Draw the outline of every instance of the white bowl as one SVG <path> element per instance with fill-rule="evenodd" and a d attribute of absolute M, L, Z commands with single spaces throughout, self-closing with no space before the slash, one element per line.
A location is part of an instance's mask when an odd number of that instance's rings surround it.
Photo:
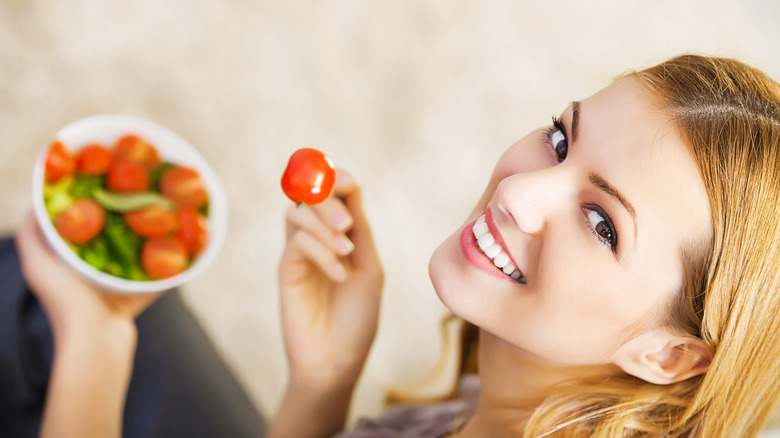
<path fill-rule="evenodd" d="M 145 293 L 166 290 L 183 284 L 202 272 L 215 258 L 224 240 L 227 224 L 227 207 L 224 192 L 214 172 L 205 160 L 190 143 L 166 128 L 141 118 L 123 115 L 96 115 L 72 122 L 57 132 L 53 138 L 61 141 L 72 153 L 91 143 L 98 143 L 111 148 L 120 137 L 129 134 L 135 134 L 154 145 L 164 161 L 190 167 L 198 171 L 203 180 L 209 195 L 208 240 L 207 245 L 189 268 L 180 274 L 166 279 L 150 281 L 134 281 L 113 276 L 95 269 L 75 254 L 57 232 L 47 214 L 43 196 L 45 165 L 48 143 L 39 155 L 34 168 L 32 189 L 34 210 L 38 221 L 47 241 L 53 250 L 65 263 L 84 277 L 102 289 L 114 292 L 135 293 Z"/>

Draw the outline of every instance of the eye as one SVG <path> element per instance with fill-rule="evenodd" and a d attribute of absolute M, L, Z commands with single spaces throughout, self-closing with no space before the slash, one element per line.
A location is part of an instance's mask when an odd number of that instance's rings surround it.
<path fill-rule="evenodd" d="M 545 143 L 549 146 L 557 161 L 559 163 L 563 162 L 566 158 L 568 153 L 568 143 L 565 126 L 553 115 L 553 124 L 545 131 L 544 136 Z"/>
<path fill-rule="evenodd" d="M 567 140 L 564 134 L 561 130 L 555 130 L 551 136 L 551 144 L 555 152 L 558 157 L 559 162 L 563 162 L 567 155 L 568 149 L 568 145 Z"/>
<path fill-rule="evenodd" d="M 608 215 L 599 209 L 584 207 L 583 209 L 590 229 L 602 244 L 609 246 L 614 253 L 617 247 L 617 234 L 614 226 Z"/>

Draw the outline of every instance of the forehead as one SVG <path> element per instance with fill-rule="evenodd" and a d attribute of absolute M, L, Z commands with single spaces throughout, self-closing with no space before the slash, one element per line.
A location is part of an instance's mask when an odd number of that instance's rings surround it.
<path fill-rule="evenodd" d="M 596 94 L 581 102 L 578 138 L 574 142 L 584 150 L 583 158 L 625 195 L 635 208 L 637 227 L 636 253 L 642 258 L 668 257 L 671 249 L 678 251 L 682 244 L 705 238 L 711 231 L 708 196 L 691 151 L 670 119 L 655 103 L 652 96 L 635 78 L 622 78 Z M 679 257 L 675 257 L 675 262 L 679 267 Z"/>

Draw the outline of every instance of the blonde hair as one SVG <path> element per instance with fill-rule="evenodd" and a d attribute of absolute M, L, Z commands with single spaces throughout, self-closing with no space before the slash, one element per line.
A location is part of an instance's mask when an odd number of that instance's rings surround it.
<path fill-rule="evenodd" d="M 527 423 L 525 436 L 598 437 L 752 437 L 758 434 L 775 406 L 780 388 L 780 221 L 780 85 L 758 70 L 731 59 L 685 55 L 629 75 L 644 84 L 690 146 L 705 185 L 710 201 L 713 238 L 706 245 L 681 249 L 685 275 L 684 285 L 667 313 L 671 329 L 699 337 L 716 350 L 707 374 L 670 385 L 655 385 L 624 374 L 608 381 L 580 382 L 563 387 L 547 398 Z"/>

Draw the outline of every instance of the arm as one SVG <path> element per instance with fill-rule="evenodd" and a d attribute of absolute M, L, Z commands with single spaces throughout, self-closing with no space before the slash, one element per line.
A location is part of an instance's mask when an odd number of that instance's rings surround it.
<path fill-rule="evenodd" d="M 268 438 L 301 437 L 330 437 L 343 430 L 348 412 L 354 386 L 348 382 L 341 383 L 335 382 L 331 385 L 323 385 L 311 384 L 291 380 L 288 384 L 280 406 L 274 419 Z"/>
<path fill-rule="evenodd" d="M 41 437 L 120 437 L 124 404 L 131 373 L 136 337 L 135 326 L 117 320 L 116 324 L 97 327 L 90 333 L 75 333 L 55 338 L 55 353 L 41 429 Z"/>
<path fill-rule="evenodd" d="M 50 378 L 41 429 L 41 437 L 120 437 L 124 402 L 130 378 L 137 334 L 134 319 L 160 295 L 152 294 L 132 296 L 105 293 L 93 287 L 62 264 L 49 249 L 40 234 L 35 217 L 30 214 L 15 238 L 23 274 L 30 288 L 41 304 L 50 324 L 54 341 L 54 361 Z"/>
<path fill-rule="evenodd" d="M 376 332 L 383 279 L 382 269 L 362 206 L 360 190 L 353 180 L 343 172 L 339 172 L 334 196 L 322 204 L 302 208 L 291 206 L 287 213 L 287 238 L 279 272 L 283 328 L 290 378 L 282 401 L 267 438 L 310 438 L 329 437 L 342 430 L 345 423 L 353 391 L 361 372 Z"/>

